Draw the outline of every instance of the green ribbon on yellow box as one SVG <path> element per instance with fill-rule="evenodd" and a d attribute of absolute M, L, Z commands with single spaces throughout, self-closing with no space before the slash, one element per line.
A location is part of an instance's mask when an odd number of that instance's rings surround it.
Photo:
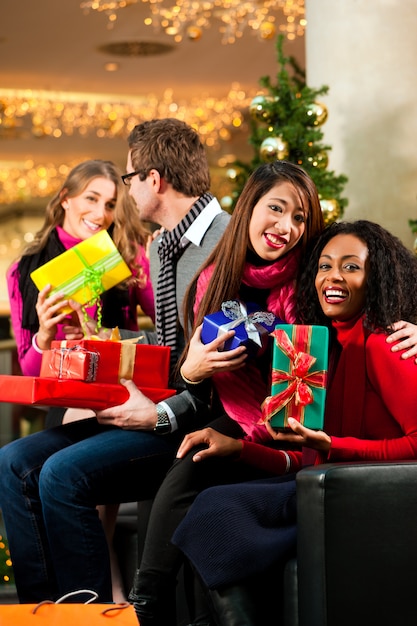
<path fill-rule="evenodd" d="M 84 305 L 98 304 L 100 294 L 131 276 L 130 270 L 118 251 L 107 231 L 102 231 L 85 240 L 56 257 L 31 273 L 31 278 L 40 291 L 47 285 L 51 285 L 51 295 L 62 291 L 65 298 L 70 298 Z M 68 313 L 72 310 L 67 306 L 63 311 Z"/>

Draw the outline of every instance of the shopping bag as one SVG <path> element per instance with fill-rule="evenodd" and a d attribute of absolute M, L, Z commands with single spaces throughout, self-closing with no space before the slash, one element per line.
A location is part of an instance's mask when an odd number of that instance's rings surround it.
<path fill-rule="evenodd" d="M 133 606 L 128 603 L 112 604 L 91 603 L 98 597 L 95 592 L 81 590 L 65 595 L 55 603 L 51 601 L 45 601 L 35 604 L 0 605 L 0 626 L 104 626 L 138 626 L 138 621 Z M 66 600 L 71 596 L 85 593 L 94 595 L 85 603 L 67 603 Z"/>

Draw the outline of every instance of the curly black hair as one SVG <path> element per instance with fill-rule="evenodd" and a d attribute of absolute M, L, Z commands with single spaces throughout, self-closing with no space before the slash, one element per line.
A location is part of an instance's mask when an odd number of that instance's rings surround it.
<path fill-rule="evenodd" d="M 365 243 L 368 249 L 369 271 L 367 281 L 366 301 L 364 310 L 366 327 L 372 331 L 378 329 L 389 333 L 393 323 L 400 320 L 416 323 L 417 319 L 417 257 L 396 237 L 377 223 L 365 220 L 359 220 L 352 222 L 341 222 L 331 224 L 319 235 L 314 244 L 305 256 L 305 263 L 298 281 L 297 292 L 298 322 L 306 324 L 320 324 L 329 325 L 329 321 L 324 315 L 320 306 L 315 287 L 315 279 L 318 269 L 318 262 L 323 248 L 335 235 L 346 234 L 354 235 Z"/>

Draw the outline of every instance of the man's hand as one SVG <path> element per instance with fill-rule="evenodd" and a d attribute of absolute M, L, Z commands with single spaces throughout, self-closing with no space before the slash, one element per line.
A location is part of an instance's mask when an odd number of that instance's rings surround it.
<path fill-rule="evenodd" d="M 156 425 L 157 418 L 156 405 L 140 391 L 132 381 L 122 379 L 120 382 L 125 386 L 129 393 L 129 399 L 123 404 L 96 412 L 98 422 L 103 425 L 112 425 L 127 430 L 153 430 Z"/>
<path fill-rule="evenodd" d="M 241 452 L 243 445 L 241 441 L 222 434 L 209 427 L 202 430 L 187 434 L 181 444 L 177 452 L 177 458 L 182 458 L 193 448 L 198 445 L 207 444 L 208 448 L 197 452 L 193 457 L 193 461 L 197 462 L 213 456 L 223 456 L 237 455 Z"/>
<path fill-rule="evenodd" d="M 192 381 L 199 381 L 209 377 L 218 372 L 235 370 L 241 368 L 244 364 L 247 357 L 246 348 L 242 346 L 229 351 L 220 351 L 226 341 L 235 335 L 235 331 L 232 330 L 225 333 L 208 344 L 203 344 L 201 340 L 201 334 L 202 324 L 196 328 L 196 329 L 191 339 L 188 353 L 186 359 L 181 368 L 182 372 L 186 378 Z"/>
<path fill-rule="evenodd" d="M 393 324 L 392 328 L 394 332 L 386 338 L 387 343 L 399 342 L 392 346 L 391 350 L 395 352 L 407 350 L 401 354 L 401 359 L 407 359 L 414 356 L 417 356 L 417 326 L 409 322 L 404 321 L 400 321 Z M 417 357 L 414 362 L 417 364 Z"/>

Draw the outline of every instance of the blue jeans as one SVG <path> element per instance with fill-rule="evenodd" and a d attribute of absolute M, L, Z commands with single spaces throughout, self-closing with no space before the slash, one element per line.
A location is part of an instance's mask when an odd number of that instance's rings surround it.
<path fill-rule="evenodd" d="M 106 602 L 112 599 L 110 568 L 107 542 L 95 505 L 134 501 L 153 497 L 173 460 L 180 439 L 174 435 L 158 436 L 152 432 L 123 430 L 99 425 L 95 419 L 87 419 L 43 431 L 12 442 L 0 449 L 0 502 L 8 538 L 19 600 L 25 603 L 35 603 L 47 599 L 54 599 L 68 592 L 79 589 L 91 589 L 99 593 L 99 601 Z"/>

